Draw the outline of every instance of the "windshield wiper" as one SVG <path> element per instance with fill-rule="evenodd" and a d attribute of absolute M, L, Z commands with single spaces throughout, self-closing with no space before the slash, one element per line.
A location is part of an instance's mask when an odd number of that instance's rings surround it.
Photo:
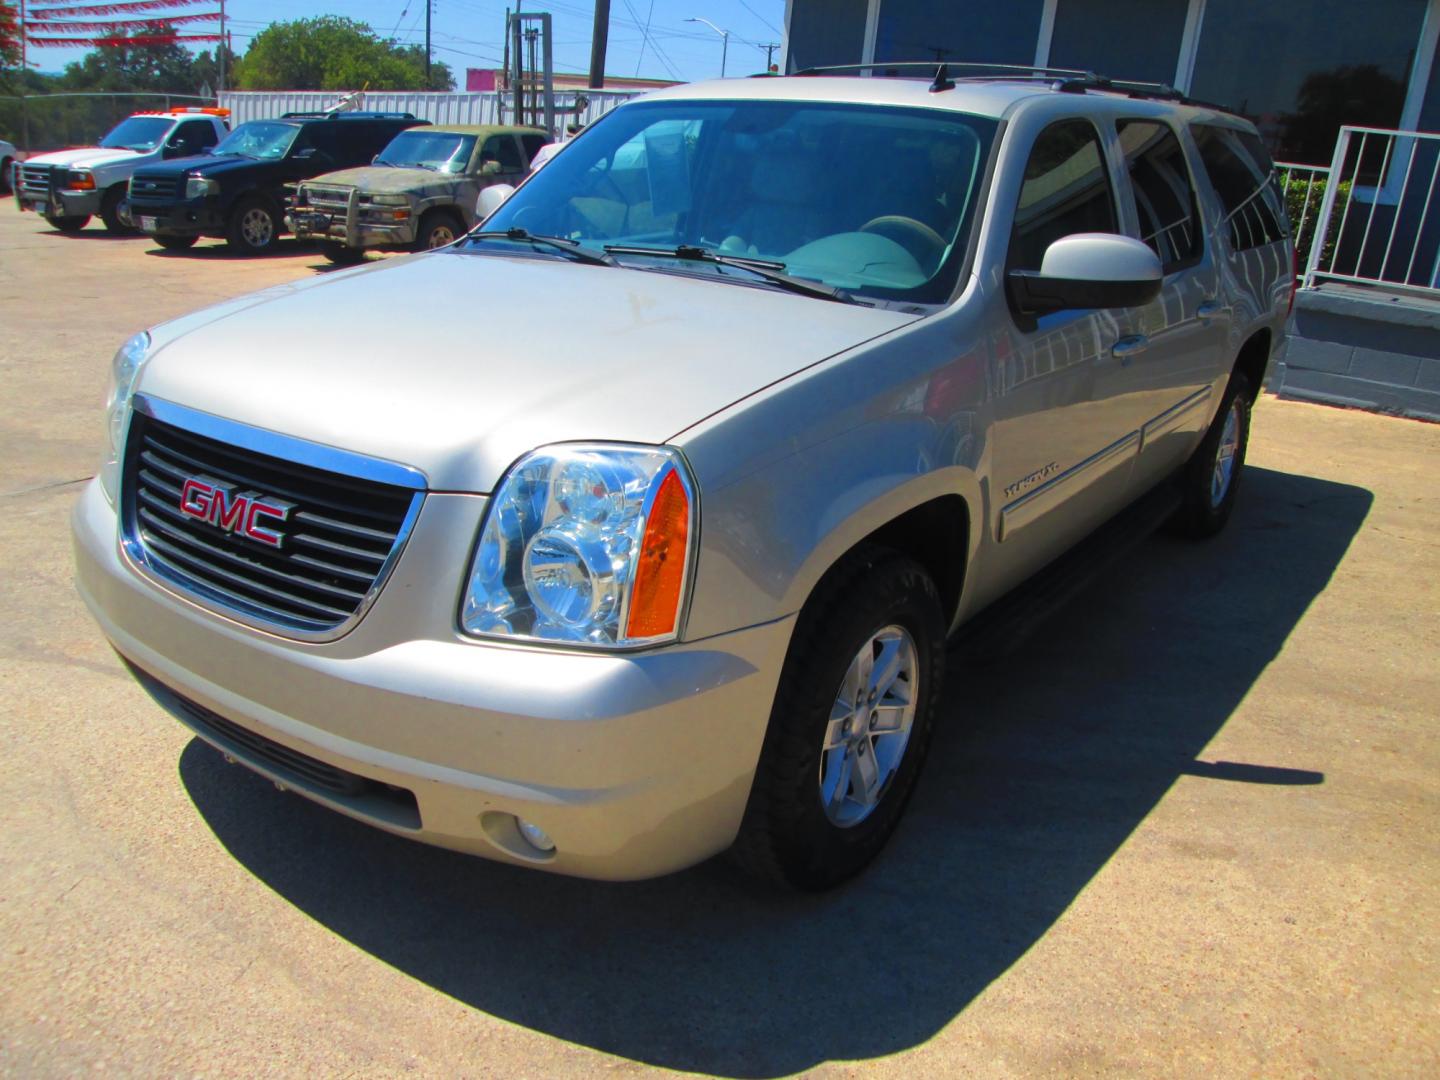
<path fill-rule="evenodd" d="M 770 283 L 792 292 L 838 302 L 855 303 L 855 298 L 845 290 L 785 273 L 785 262 L 721 254 L 706 248 L 690 245 L 681 245 L 671 248 L 624 245 L 606 245 L 605 252 L 614 255 L 634 255 L 700 262 L 745 270 L 755 274 Z"/>
<path fill-rule="evenodd" d="M 552 248 L 571 256 L 577 261 L 598 265 L 614 266 L 618 263 L 608 254 L 595 252 L 580 245 L 578 241 L 562 237 L 533 234 L 522 228 L 511 228 L 507 230 L 488 230 L 470 233 L 468 239 L 476 241 L 490 239 L 500 239 Z"/>

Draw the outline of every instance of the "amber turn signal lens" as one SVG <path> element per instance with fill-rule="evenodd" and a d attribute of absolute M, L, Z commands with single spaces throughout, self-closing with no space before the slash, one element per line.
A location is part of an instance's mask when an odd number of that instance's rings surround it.
<path fill-rule="evenodd" d="M 678 474 L 672 470 L 661 483 L 647 521 L 637 568 L 626 633 L 629 638 L 642 639 L 672 634 L 675 630 L 686 568 L 690 508 L 687 494 Z"/>
<path fill-rule="evenodd" d="M 71 174 L 68 180 L 67 189 L 72 190 L 95 190 L 95 183 L 93 175 L 85 174 Z"/>

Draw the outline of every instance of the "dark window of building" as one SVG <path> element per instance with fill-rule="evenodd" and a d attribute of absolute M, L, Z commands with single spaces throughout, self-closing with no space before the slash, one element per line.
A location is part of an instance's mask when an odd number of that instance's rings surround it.
<path fill-rule="evenodd" d="M 788 39 L 789 45 L 788 62 L 790 72 L 818 66 L 860 63 L 862 59 L 867 8 L 867 0 L 793 0 L 790 14 Z"/>
<path fill-rule="evenodd" d="M 1145 121 L 1123 121 L 1118 124 L 1119 138 L 1126 157 L 1127 170 L 1140 223 L 1141 237 L 1158 255 L 1167 274 L 1173 272 L 1201 256 L 1203 244 L 1194 189 L 1181 145 L 1173 130 L 1164 124 Z"/>
<path fill-rule="evenodd" d="M 1201 99 L 1226 104 L 1255 121 L 1272 155 L 1281 161 L 1328 165 L 1341 124 L 1395 128 L 1399 120 L 1427 0 L 1311 0 L 1303 5 L 1290 0 L 1207 0 L 1190 93 Z"/>
<path fill-rule="evenodd" d="M 1207 174 L 1221 201 L 1232 246 L 1238 252 L 1284 239 L 1288 231 L 1283 209 L 1276 189 L 1271 164 L 1262 144 L 1255 136 L 1212 125 L 1194 125 L 1192 129 Z"/>
<path fill-rule="evenodd" d="M 1009 269 L 1040 270 L 1046 249 L 1056 240 L 1080 232 L 1118 232 L 1115 205 L 1098 132 L 1087 120 L 1067 120 L 1050 125 L 1037 139 L 1027 163 L 1016 211 L 1007 262 Z"/>
<path fill-rule="evenodd" d="M 935 4 L 934 0 L 883 0 L 879 9 L 875 61 L 920 61 L 937 60 L 1019 64 L 1032 64 L 1035 58 L 1043 0 L 1008 0 L 1004 2 Z"/>
<path fill-rule="evenodd" d="M 536 134 L 522 134 L 520 137 L 527 159 L 533 160 L 541 148 L 547 141 L 544 136 Z"/>
<path fill-rule="evenodd" d="M 1049 56 L 1050 66 L 1096 71 L 1111 78 L 1168 84 L 1174 81 L 1189 0 L 1058 0 Z"/>

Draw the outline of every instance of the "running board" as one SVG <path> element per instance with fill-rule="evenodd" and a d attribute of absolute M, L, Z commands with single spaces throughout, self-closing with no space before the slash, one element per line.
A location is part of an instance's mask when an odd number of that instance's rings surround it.
<path fill-rule="evenodd" d="M 1176 484 L 1162 483 L 1000 599 L 967 621 L 951 639 L 948 651 L 967 660 L 986 660 L 1007 654 L 1100 577 L 1120 564 L 1181 506 L 1182 499 Z"/>

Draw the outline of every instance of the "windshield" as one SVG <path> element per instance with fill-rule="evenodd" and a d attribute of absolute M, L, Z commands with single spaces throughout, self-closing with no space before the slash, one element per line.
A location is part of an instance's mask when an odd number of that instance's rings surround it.
<path fill-rule="evenodd" d="M 215 147 L 212 153 L 217 155 L 232 154 L 261 159 L 278 159 L 284 156 L 299 130 L 298 125 L 269 121 L 254 121 L 240 125 Z"/>
<path fill-rule="evenodd" d="M 464 173 L 475 144 L 477 136 L 451 133 L 410 130 L 402 133 L 392 140 L 376 158 L 376 163 L 404 167 L 421 167 L 449 173 Z"/>
<path fill-rule="evenodd" d="M 131 149 L 143 152 L 153 150 L 173 125 L 173 119 L 158 117 L 130 117 L 120 123 L 105 136 L 98 144 L 101 148 Z"/>
<path fill-rule="evenodd" d="M 487 233 L 516 228 L 575 241 L 598 252 L 607 246 L 692 247 L 725 256 L 766 260 L 793 275 L 874 299 L 929 303 L 947 301 L 959 271 L 995 121 L 946 111 L 806 102 L 676 102 L 625 105 L 594 125 L 518 190 L 487 223 Z M 623 263 L 687 273 L 713 273 L 739 282 L 747 277 L 711 264 L 654 260 L 622 250 L 615 253 Z"/>

